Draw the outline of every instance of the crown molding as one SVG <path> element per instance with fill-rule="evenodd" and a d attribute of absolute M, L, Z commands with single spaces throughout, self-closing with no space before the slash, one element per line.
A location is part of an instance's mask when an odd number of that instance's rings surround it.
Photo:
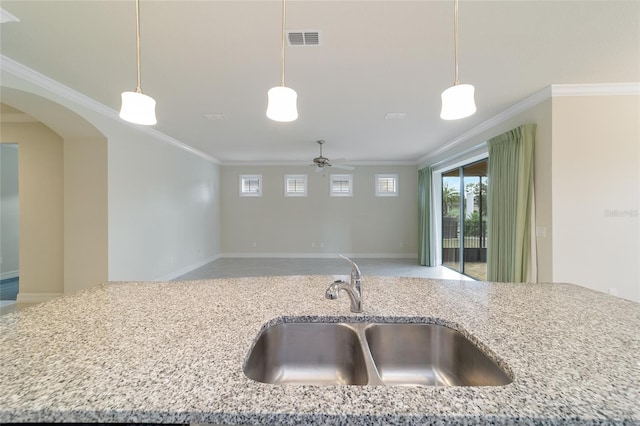
<path fill-rule="evenodd" d="M 640 95 L 640 82 L 630 82 L 628 83 L 575 84 L 553 84 L 542 89 L 498 114 L 483 122 L 421 157 L 416 161 L 364 161 L 350 162 L 349 165 L 413 165 L 424 166 L 437 156 L 460 145 L 469 139 L 489 129 L 552 97 L 591 96 Z M 296 161 L 269 161 L 247 162 L 221 161 L 212 156 L 190 146 L 153 128 L 126 122 L 120 119 L 117 111 L 26 66 L 4 55 L 0 55 L 0 69 L 65 99 L 150 136 L 173 146 L 219 165 L 228 166 L 293 166 L 308 165 L 308 162 Z"/>
<path fill-rule="evenodd" d="M 118 119 L 116 111 L 92 99 L 85 95 L 58 82 L 53 79 L 30 68 L 4 55 L 0 55 L 0 69 L 16 76 L 26 81 L 65 99 L 112 119 Z"/>
<path fill-rule="evenodd" d="M 14 15 L 2 8 L 0 8 L 0 23 L 4 24 L 7 23 L 16 22 L 20 22 L 20 19 Z"/>
<path fill-rule="evenodd" d="M 153 128 L 127 122 L 120 119 L 117 111 L 98 102 L 93 99 L 38 72 L 4 55 L 0 55 L 0 70 L 7 72 L 20 78 L 38 87 L 54 94 L 66 100 L 100 114 L 105 117 L 109 118 L 138 131 L 153 137 L 163 142 L 207 160 L 216 164 L 220 164 L 219 160 L 178 140 L 167 135 Z"/>
<path fill-rule="evenodd" d="M 313 165 L 311 160 L 307 161 L 226 161 L 222 160 L 220 164 L 223 166 L 235 166 L 239 167 L 246 166 L 260 167 L 261 166 L 289 166 L 293 167 L 298 166 L 309 166 Z"/>
<path fill-rule="evenodd" d="M 474 127 L 442 145 L 438 148 L 421 157 L 417 162 L 422 166 L 428 166 L 431 159 L 444 152 L 454 148 L 471 138 L 480 134 L 540 103 L 550 98 L 552 93 L 550 85 L 536 92 L 528 97 L 489 119 Z"/>
<path fill-rule="evenodd" d="M 551 96 L 554 97 L 577 96 L 609 96 L 632 95 L 640 95 L 640 82 L 631 82 L 627 83 L 614 83 L 592 84 L 561 84 L 551 85 Z"/>
<path fill-rule="evenodd" d="M 496 115 L 446 143 L 425 155 L 418 160 L 420 167 L 429 165 L 429 161 L 438 155 L 453 148 L 491 128 L 500 124 L 532 107 L 541 103 L 553 97 L 580 96 L 606 96 L 629 95 L 640 95 L 640 82 L 630 82 L 628 83 L 579 84 L 554 84 L 546 87 L 536 92 L 502 112 Z"/>
<path fill-rule="evenodd" d="M 377 161 L 371 160 L 373 161 L 356 161 L 348 162 L 349 165 L 358 166 L 411 166 L 416 165 L 419 163 L 414 160 L 409 160 L 401 161 L 403 160 L 393 161 L 389 161 L 385 160 Z M 341 164 L 346 164 L 346 162 L 341 162 Z"/>
<path fill-rule="evenodd" d="M 221 166 L 235 166 L 239 167 L 244 166 L 252 167 L 269 166 L 289 167 L 306 166 L 315 166 L 310 159 L 309 161 L 221 161 Z M 415 161 L 388 161 L 383 160 L 379 161 L 340 161 L 339 165 L 358 166 L 411 166 L 419 164 Z"/>

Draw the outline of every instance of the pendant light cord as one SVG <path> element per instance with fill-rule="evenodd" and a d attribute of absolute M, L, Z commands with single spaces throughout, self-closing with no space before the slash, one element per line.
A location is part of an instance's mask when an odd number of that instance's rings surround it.
<path fill-rule="evenodd" d="M 286 0 L 283 0 L 282 5 L 282 40 L 281 63 L 281 86 L 285 87 L 285 37 L 286 7 Z"/>
<path fill-rule="evenodd" d="M 137 82 L 136 93 L 142 93 L 141 86 L 141 77 L 140 54 L 140 29 L 139 6 L 139 0 L 136 0 L 136 50 L 137 72 Z"/>
<path fill-rule="evenodd" d="M 455 73 L 454 86 L 459 85 L 458 68 L 458 0 L 454 0 L 454 53 L 455 69 Z"/>

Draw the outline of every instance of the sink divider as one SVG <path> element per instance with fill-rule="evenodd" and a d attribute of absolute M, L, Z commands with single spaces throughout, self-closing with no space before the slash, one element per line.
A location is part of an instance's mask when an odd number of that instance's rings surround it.
<path fill-rule="evenodd" d="M 343 322 L 339 324 L 350 328 L 357 335 L 362 351 L 368 378 L 367 386 L 385 386 L 385 384 L 382 380 L 372 355 L 370 347 L 367 341 L 365 332 L 366 328 L 373 324 L 368 322 L 366 323 L 347 323 Z"/>

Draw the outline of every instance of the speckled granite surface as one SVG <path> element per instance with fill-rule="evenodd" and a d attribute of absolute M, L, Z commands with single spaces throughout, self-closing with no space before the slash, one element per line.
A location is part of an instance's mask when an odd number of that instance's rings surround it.
<path fill-rule="evenodd" d="M 556 284 L 498 284 L 364 276 L 364 314 L 350 314 L 347 295 L 332 301 L 323 297 L 332 276 L 292 276 L 161 283 L 108 283 L 0 318 L 0 422 L 96 422 L 325 424 L 640 424 L 640 305 L 572 285 Z M 512 384 L 497 387 L 337 386 L 268 385 L 249 380 L 241 369 L 252 342 L 266 322 L 289 317 L 378 319 L 395 317 L 429 322 L 443 320 L 463 330 L 489 349 L 515 376 Z"/>

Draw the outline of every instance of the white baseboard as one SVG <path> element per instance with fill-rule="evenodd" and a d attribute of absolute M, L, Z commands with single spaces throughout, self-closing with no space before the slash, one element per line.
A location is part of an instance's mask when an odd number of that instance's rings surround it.
<path fill-rule="evenodd" d="M 42 303 L 63 295 L 63 293 L 32 293 L 18 292 L 16 303 Z"/>
<path fill-rule="evenodd" d="M 0 280 L 10 279 L 19 277 L 19 270 L 15 270 L 13 271 L 5 271 L 0 273 Z"/>
<path fill-rule="evenodd" d="M 417 259 L 417 253 L 328 253 L 323 253 L 224 253 L 220 254 L 219 258 L 312 258 L 326 258 L 330 259 L 337 258 L 339 254 L 352 258 L 366 258 L 389 259 Z"/>
<path fill-rule="evenodd" d="M 194 263 L 181 268 L 172 272 L 155 278 L 154 281 L 169 281 L 186 274 L 207 264 L 214 261 L 220 257 L 219 255 L 214 255 L 207 258 L 201 260 Z"/>

